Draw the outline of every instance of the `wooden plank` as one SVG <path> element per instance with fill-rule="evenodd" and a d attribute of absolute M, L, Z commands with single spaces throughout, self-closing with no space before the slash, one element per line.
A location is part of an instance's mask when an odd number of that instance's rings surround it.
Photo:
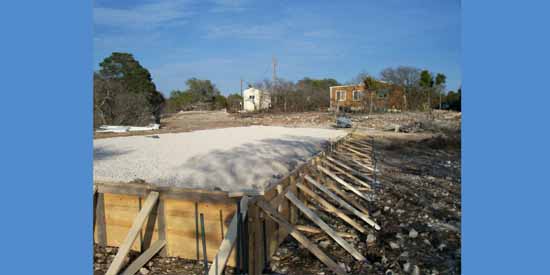
<path fill-rule="evenodd" d="M 143 233 L 142 242 L 140 247 L 142 252 L 143 251 L 147 249 L 148 249 L 152 242 L 155 229 L 156 225 L 157 225 L 158 207 L 159 203 L 155 204 L 150 213 L 147 220 L 145 227 L 142 231 L 144 231 Z"/>
<path fill-rule="evenodd" d="M 107 239 L 106 220 L 105 211 L 104 194 L 102 193 L 98 193 L 97 195 L 96 214 L 96 221 L 97 225 L 96 228 L 97 237 L 97 241 L 100 246 L 106 246 L 107 244 Z"/>
<path fill-rule="evenodd" d="M 363 148 L 367 150 L 372 150 L 372 146 L 371 144 L 367 144 L 362 142 L 358 140 L 351 139 L 349 140 L 348 141 L 348 142 L 354 144 L 360 148 Z"/>
<path fill-rule="evenodd" d="M 322 160 L 324 164 L 332 169 L 345 175 L 349 178 L 350 178 L 359 184 L 362 185 L 368 189 L 370 189 L 371 188 L 369 184 L 363 181 L 351 174 L 338 167 L 330 162 L 326 160 Z"/>
<path fill-rule="evenodd" d="M 366 201 L 370 201 L 370 199 L 364 195 L 361 191 L 357 190 L 356 188 L 339 177 L 335 175 L 329 171 L 325 168 L 320 166 L 317 166 L 318 169 L 345 187 L 349 190 L 356 194 L 358 196 L 366 200 Z"/>
<path fill-rule="evenodd" d="M 342 147 L 347 150 L 361 157 L 365 158 L 369 158 L 372 157 L 368 155 L 358 151 L 349 147 L 344 144 L 343 145 Z"/>
<path fill-rule="evenodd" d="M 318 226 L 326 233 L 337 243 L 349 253 L 358 261 L 365 261 L 365 257 L 350 244 L 341 237 L 327 224 L 314 212 L 308 208 L 291 192 L 290 192 L 285 195 L 293 204 L 297 206 L 299 210 L 303 212 L 306 216 Z"/>
<path fill-rule="evenodd" d="M 117 275 L 122 266 L 124 258 L 126 257 L 130 250 L 132 245 L 138 236 L 144 223 L 157 201 L 159 196 L 159 192 L 151 192 L 148 196 L 142 208 L 134 220 L 133 224 L 131 228 L 121 246 L 120 246 L 116 255 L 108 269 L 105 275 Z"/>
<path fill-rule="evenodd" d="M 254 213 L 258 211 L 258 207 L 254 204 L 255 205 L 249 205 L 248 218 L 246 223 L 248 230 L 248 235 L 243 237 L 248 238 L 248 246 L 247 250 L 248 258 L 248 274 L 254 275 L 255 269 L 255 263 L 256 259 L 254 251 L 256 246 L 261 245 L 256 237 L 255 227 L 253 224 L 255 214 Z M 256 197 L 254 201 L 257 201 L 260 197 Z"/>
<path fill-rule="evenodd" d="M 327 195 L 333 199 L 337 202 L 343 207 L 352 212 L 352 213 L 360 218 L 373 227 L 377 230 L 380 230 L 380 226 L 366 215 L 350 205 L 346 202 L 333 193 L 324 186 L 317 182 L 307 175 L 306 174 L 305 179 Z"/>
<path fill-rule="evenodd" d="M 336 164 L 346 169 L 352 173 L 359 174 L 364 177 L 368 178 L 370 177 L 365 176 L 363 172 L 362 174 L 361 172 L 354 169 L 342 162 L 336 159 L 329 156 L 327 156 L 327 159 Z M 371 172 L 375 170 L 369 167 Z"/>
<path fill-rule="evenodd" d="M 263 231 L 262 222 L 260 218 L 260 211 L 256 211 L 252 214 L 254 214 L 252 224 L 254 228 L 256 243 L 253 256 L 255 264 L 254 267 L 254 273 L 259 275 L 263 273 L 264 261 L 264 236 Z"/>
<path fill-rule="evenodd" d="M 215 259 L 209 270 L 208 275 L 218 275 L 223 274 L 224 269 L 226 265 L 232 250 L 235 245 L 237 236 L 237 214 L 236 212 L 231 221 L 228 229 L 218 251 L 218 252 L 214 258 Z M 248 208 L 248 204 L 249 198 L 245 196 L 246 197 L 242 197 L 240 202 L 242 219 L 245 219 Z"/>
<path fill-rule="evenodd" d="M 133 275 L 138 272 L 138 270 L 142 267 L 155 255 L 165 246 L 166 242 L 165 240 L 157 240 L 144 252 L 127 267 L 121 275 Z"/>
<path fill-rule="evenodd" d="M 353 162 L 362 167 L 373 172 L 379 172 L 377 168 L 376 171 L 374 168 L 367 165 L 359 161 L 352 159 Z"/>
<path fill-rule="evenodd" d="M 368 163 L 366 164 L 357 160 L 358 159 L 348 157 L 342 154 L 336 152 L 335 157 L 336 158 L 341 161 L 346 161 L 353 162 L 355 166 L 356 165 L 360 167 L 370 171 L 371 172 L 379 172 L 379 170 L 377 168 L 376 170 L 373 168 L 367 165 L 367 164 L 371 164 L 373 163 Z M 357 171 L 360 172 L 362 171 Z"/>
<path fill-rule="evenodd" d="M 234 198 L 229 197 L 227 192 L 185 188 L 169 187 L 163 187 L 145 184 L 113 182 L 103 182 L 99 181 L 94 183 L 96 184 L 98 193 L 106 193 L 137 196 L 144 197 L 151 192 L 155 191 L 160 194 L 159 199 L 169 198 L 170 199 L 189 200 L 194 201 L 220 203 L 221 202 L 234 203 Z"/>
<path fill-rule="evenodd" d="M 295 225 L 296 229 L 303 232 L 313 233 L 316 234 L 322 233 L 324 232 L 320 229 L 316 227 L 305 225 Z M 338 235 L 345 238 L 357 238 L 358 236 L 354 234 L 346 232 L 336 232 L 337 234 Z"/>
<path fill-rule="evenodd" d="M 162 240 L 167 241 L 166 226 L 166 221 L 164 203 L 165 205 L 164 200 L 159 200 L 158 203 L 158 210 L 157 219 L 158 225 L 157 223 L 158 229 L 158 240 Z M 165 257 L 167 256 L 167 250 L 165 245 L 159 253 L 160 256 Z"/>
<path fill-rule="evenodd" d="M 350 148 L 360 152 L 367 155 L 371 155 L 369 156 L 372 157 L 372 151 L 371 149 L 367 149 L 361 148 L 355 145 L 350 143 L 347 143 L 344 145 Z"/>
<path fill-rule="evenodd" d="M 296 224 L 297 222 L 297 212 L 296 214 L 297 209 L 295 206 L 291 205 L 290 206 L 290 223 L 292 224 Z M 299 194 L 297 193 L 296 178 L 294 175 L 290 177 L 290 181 L 289 186 L 290 184 L 290 191 L 291 191 L 295 194 Z"/>
<path fill-rule="evenodd" d="M 348 202 L 350 203 L 359 210 L 367 214 L 370 212 L 364 207 L 356 200 L 350 196 L 338 186 L 332 182 L 328 180 L 327 180 L 322 182 L 320 182 L 325 184 L 328 188 Z"/>
<path fill-rule="evenodd" d="M 97 188 L 94 186 L 93 201 L 93 228 L 92 232 L 93 238 L 93 243 L 97 242 L 96 241 L 95 233 L 96 223 L 97 213 L 96 215 L 97 210 L 97 206 L 98 198 Z"/>
<path fill-rule="evenodd" d="M 346 222 L 357 230 L 362 233 L 366 233 L 367 231 L 362 225 L 358 223 L 343 212 L 339 209 L 334 206 L 323 198 L 308 188 L 303 184 L 301 183 L 297 183 L 297 186 L 303 193 L 316 200 L 324 207 Z"/>
<path fill-rule="evenodd" d="M 355 154 L 345 151 L 335 151 L 334 153 L 341 158 L 346 159 L 354 160 L 358 159 L 367 164 L 372 164 L 372 161 L 369 159 L 355 155 Z M 344 149 L 346 149 L 345 147 Z"/>
<path fill-rule="evenodd" d="M 335 273 L 339 275 L 345 275 L 346 271 L 335 262 L 320 249 L 317 245 L 312 242 L 304 235 L 282 217 L 266 202 L 262 200 L 258 200 L 257 205 L 275 221 L 280 224 L 288 230 L 293 238 L 294 238 L 303 246 L 307 249 L 313 254 L 322 262 L 326 265 Z"/>

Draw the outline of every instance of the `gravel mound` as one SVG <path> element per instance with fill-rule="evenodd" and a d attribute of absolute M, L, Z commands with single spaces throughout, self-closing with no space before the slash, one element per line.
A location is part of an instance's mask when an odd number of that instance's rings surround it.
<path fill-rule="evenodd" d="M 230 191 L 261 191 L 270 183 L 277 180 L 321 150 L 324 143 L 331 139 L 336 139 L 345 135 L 345 131 L 325 129 L 275 127 L 265 126 L 251 126 L 197 131 L 192 132 L 110 138 L 94 140 L 94 180 L 103 181 L 129 182 L 136 180 L 142 180 L 155 185 Z"/>

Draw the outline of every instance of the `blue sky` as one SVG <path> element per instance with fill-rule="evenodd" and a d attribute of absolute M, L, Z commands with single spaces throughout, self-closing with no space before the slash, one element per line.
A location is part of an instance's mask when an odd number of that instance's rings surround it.
<path fill-rule="evenodd" d="M 192 77 L 212 80 L 223 93 L 227 94 L 240 91 L 240 77 L 247 83 L 253 83 L 271 77 L 271 60 L 274 55 L 278 61 L 278 77 L 294 81 L 304 77 L 321 78 L 330 77 L 342 82 L 348 81 L 361 72 L 367 72 L 376 76 L 383 68 L 404 65 L 414 66 L 447 75 L 447 90 L 456 90 L 461 82 L 461 21 L 460 0 L 314 1 L 257 1 L 235 0 L 160 0 L 154 1 L 94 0 L 94 63 L 97 70 L 100 62 L 112 52 L 119 51 L 132 53 L 151 73 L 157 88 L 167 96 L 172 89 L 185 89 L 185 81 Z"/>

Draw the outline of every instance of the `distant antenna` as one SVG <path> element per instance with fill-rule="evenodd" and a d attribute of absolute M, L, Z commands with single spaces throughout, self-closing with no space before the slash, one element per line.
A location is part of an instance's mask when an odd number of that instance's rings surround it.
<path fill-rule="evenodd" d="M 272 74 L 272 82 L 275 83 L 277 78 L 276 72 L 277 68 L 277 60 L 275 56 L 276 55 L 273 55 L 272 60 L 273 71 Z"/>

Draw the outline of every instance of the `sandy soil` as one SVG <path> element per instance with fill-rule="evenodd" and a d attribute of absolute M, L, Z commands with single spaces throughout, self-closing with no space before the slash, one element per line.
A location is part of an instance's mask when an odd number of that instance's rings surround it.
<path fill-rule="evenodd" d="M 250 126 L 188 132 L 184 133 L 174 133 L 144 136 L 136 136 L 98 139 L 94 140 L 94 180 L 127 182 L 137 180 L 143 180 L 154 185 L 196 188 L 229 191 L 261 191 L 269 183 L 277 180 L 321 150 L 324 142 L 346 135 L 344 131 L 324 129 Z"/>

